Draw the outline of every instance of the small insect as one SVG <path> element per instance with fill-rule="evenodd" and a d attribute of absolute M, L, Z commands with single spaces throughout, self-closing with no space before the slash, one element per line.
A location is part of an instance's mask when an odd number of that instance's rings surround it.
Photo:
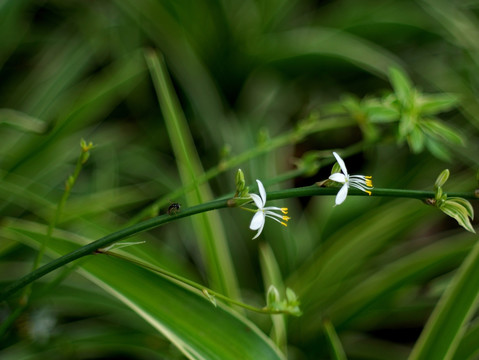
<path fill-rule="evenodd" d="M 167 210 L 167 214 L 169 215 L 173 215 L 177 213 L 180 209 L 181 205 L 179 203 L 173 202 L 175 203 L 171 203 Z"/>

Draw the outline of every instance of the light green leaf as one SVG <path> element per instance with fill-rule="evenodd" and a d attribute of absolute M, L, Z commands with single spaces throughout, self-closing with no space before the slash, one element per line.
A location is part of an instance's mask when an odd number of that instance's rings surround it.
<path fill-rule="evenodd" d="M 448 126 L 437 120 L 428 120 L 422 119 L 419 124 L 423 130 L 428 134 L 433 137 L 442 139 L 447 141 L 453 144 L 460 145 L 464 145 L 465 142 L 461 135 Z"/>
<path fill-rule="evenodd" d="M 453 202 L 458 204 L 465 208 L 468 216 L 472 219 L 474 219 L 474 210 L 471 204 L 468 200 L 462 198 L 456 197 L 451 197 L 453 198 L 448 198 L 447 201 L 448 203 Z"/>
<path fill-rule="evenodd" d="M 126 305 L 133 311 L 166 337 L 189 359 L 232 359 L 284 359 L 283 355 L 279 352 L 270 339 L 265 336 L 253 323 L 220 303 L 215 307 L 199 292 L 185 288 L 174 282 L 133 264 L 103 255 L 94 255 L 82 263 L 78 270 L 81 274 Z M 29 222 L 19 221 L 12 221 L 1 228 L 2 237 L 18 240 L 37 247 L 45 236 L 46 230 L 44 226 Z M 78 245 L 74 240 L 78 236 L 65 232 L 56 231 L 52 240 L 49 244 L 48 253 L 52 256 L 59 256 L 77 249 Z"/>
<path fill-rule="evenodd" d="M 416 126 L 416 117 L 412 115 L 407 113 L 403 113 L 400 119 L 399 126 L 398 131 L 399 129 L 399 140 L 401 140 L 405 139 Z"/>
<path fill-rule="evenodd" d="M 449 359 L 453 358 L 455 352 L 465 331 L 465 326 L 477 309 L 479 294 L 479 243 L 476 243 L 473 249 L 463 263 L 435 308 L 426 325 L 408 360 Z"/>
<path fill-rule="evenodd" d="M 425 140 L 425 145 L 429 152 L 435 156 L 436 158 L 449 162 L 451 161 L 451 157 L 450 152 L 445 145 L 431 138 L 426 137 Z"/>
<path fill-rule="evenodd" d="M 340 340 L 334 327 L 332 323 L 329 319 L 323 319 L 323 325 L 325 330 L 326 336 L 331 347 L 331 352 L 334 360 L 346 360 L 347 358 Z"/>
<path fill-rule="evenodd" d="M 470 222 L 468 215 L 468 210 L 463 206 L 454 202 L 450 202 L 446 201 L 446 203 L 441 206 L 440 209 L 442 211 L 447 215 L 453 218 L 463 227 L 468 231 L 475 233 L 475 231 Z"/>
<path fill-rule="evenodd" d="M 389 77 L 391 84 L 398 99 L 403 107 L 409 108 L 412 104 L 412 85 L 410 80 L 405 72 L 398 68 L 394 67 L 389 69 Z"/>
<path fill-rule="evenodd" d="M 180 176 L 184 185 L 204 174 L 203 166 L 193 140 L 189 125 L 181 108 L 163 58 L 151 50 L 145 54 L 146 59 L 164 118 L 166 127 L 176 159 Z M 224 228 L 220 216 L 215 212 L 201 214 L 191 219 L 200 247 L 202 257 L 206 266 L 207 272 L 213 288 L 232 298 L 239 298 L 239 291 L 235 271 L 228 245 Z M 208 183 L 195 183 L 194 191 L 187 193 L 186 198 L 190 205 L 203 203 L 214 198 Z"/>
<path fill-rule="evenodd" d="M 366 108 L 367 113 L 370 121 L 374 123 L 389 123 L 394 122 L 399 120 L 400 112 L 396 109 L 379 104 L 376 105 L 368 105 Z"/>
<path fill-rule="evenodd" d="M 417 104 L 419 112 L 423 115 L 434 115 L 443 112 L 448 111 L 456 107 L 459 101 L 457 97 L 452 94 L 442 93 L 441 94 L 421 95 L 417 100 Z"/>
<path fill-rule="evenodd" d="M 409 134 L 407 138 L 409 146 L 413 152 L 414 153 L 421 153 L 424 148 L 424 136 L 420 129 L 418 127 L 414 127 L 410 133 Z"/>
<path fill-rule="evenodd" d="M 0 109 L 0 125 L 3 124 L 11 126 L 25 132 L 44 133 L 47 129 L 47 125 L 45 122 L 21 112 L 10 109 Z"/>

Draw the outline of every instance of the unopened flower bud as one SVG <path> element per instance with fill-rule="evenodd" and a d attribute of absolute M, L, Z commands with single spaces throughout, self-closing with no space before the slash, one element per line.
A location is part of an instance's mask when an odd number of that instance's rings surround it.
<path fill-rule="evenodd" d="M 436 180 L 434 187 L 437 189 L 443 186 L 446 182 L 447 181 L 450 174 L 450 172 L 448 169 L 444 169 L 439 175 Z"/>

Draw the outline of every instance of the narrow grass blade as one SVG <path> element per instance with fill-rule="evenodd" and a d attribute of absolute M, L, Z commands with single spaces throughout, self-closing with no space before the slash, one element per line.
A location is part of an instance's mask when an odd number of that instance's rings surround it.
<path fill-rule="evenodd" d="M 333 325 L 329 319 L 323 320 L 323 325 L 325 330 L 326 336 L 330 344 L 333 357 L 333 359 L 338 360 L 346 360 L 347 358 L 340 340 L 335 329 Z"/>
<path fill-rule="evenodd" d="M 431 359 L 449 359 L 453 358 L 455 352 L 464 334 L 466 325 L 477 308 L 479 296 L 479 242 L 474 247 L 459 269 L 456 275 L 451 282 L 434 310 L 427 323 L 409 358 L 410 360 Z"/>
<path fill-rule="evenodd" d="M 279 290 L 281 294 L 284 294 L 285 290 L 280 268 L 276 260 L 273 252 L 271 248 L 267 243 L 263 243 L 260 247 L 260 256 L 261 268 L 264 281 L 264 285 L 265 289 L 268 289 L 270 285 L 274 285 Z M 287 348 L 287 336 L 286 319 L 284 315 L 272 315 L 273 329 L 272 337 L 277 345 L 285 352 Z"/>
<path fill-rule="evenodd" d="M 149 51 L 145 56 L 150 70 L 171 142 L 177 161 L 180 174 L 183 184 L 187 184 L 201 176 L 204 172 L 185 118 L 175 94 L 163 60 L 153 51 Z M 234 268 L 221 221 L 217 213 L 203 214 L 192 218 L 193 224 L 199 240 L 204 260 L 212 286 L 229 297 L 238 298 L 239 293 Z M 201 185 L 197 183 L 195 189 L 186 195 L 189 205 L 202 203 L 213 198 L 210 188 L 207 184 Z"/>

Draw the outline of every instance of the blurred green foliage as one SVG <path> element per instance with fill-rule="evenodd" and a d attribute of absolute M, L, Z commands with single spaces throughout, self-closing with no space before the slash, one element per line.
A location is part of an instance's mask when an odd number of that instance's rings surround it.
<path fill-rule="evenodd" d="M 30 271 L 41 241 L 63 195 L 65 182 L 74 170 L 80 138 L 95 144 L 56 223 L 57 229 L 44 257 L 54 256 L 154 215 L 165 214 L 171 200 L 187 206 L 235 192 L 237 167 L 243 169 L 245 182 L 254 193 L 255 179 L 261 179 L 268 190 L 313 184 L 328 178 L 333 162 L 331 152 L 340 148 L 351 173 L 373 174 L 376 187 L 433 190 L 435 177 L 446 167 L 450 169 L 447 191 L 474 191 L 477 187 L 479 116 L 479 3 L 475 1 L 418 0 L 414 1 L 206 0 L 112 0 L 108 1 L 0 0 L 0 277 L 1 287 Z M 28 306 L 22 309 L 17 296 L 0 305 L 1 336 L 0 359 L 70 358 L 179 359 L 214 350 L 219 339 L 208 338 L 193 321 L 203 322 L 220 336 L 221 325 L 233 342 L 235 330 L 248 328 L 240 335 L 272 357 L 280 357 L 277 347 L 292 359 L 329 359 L 331 352 L 353 359 L 404 359 L 409 355 L 438 300 L 477 240 L 444 214 L 415 200 L 355 197 L 333 210 L 333 196 L 287 200 L 291 218 L 287 228 L 268 223 L 258 241 L 251 241 L 250 214 L 235 208 L 217 211 L 214 220 L 182 219 L 134 238 L 147 243 L 126 248 L 124 253 L 179 275 L 240 296 L 243 301 L 259 306 L 283 305 L 269 286 L 274 285 L 288 306 L 297 305 L 288 288 L 298 295 L 302 317 L 267 316 L 214 307 L 208 300 L 160 279 L 170 291 L 140 287 L 155 284 L 155 276 L 115 261 L 90 256 L 34 284 Z M 163 55 L 177 101 L 192 141 L 182 158 L 176 149 L 184 137 L 172 135 L 164 103 L 159 104 L 147 56 L 152 49 Z M 461 316 L 461 333 L 449 355 L 456 360 L 477 357 L 478 324 L 472 311 Z M 205 255 L 204 246 L 219 246 L 230 255 L 225 284 L 219 259 Z M 467 227 L 474 208 L 446 197 L 457 206 Z M 193 318 L 187 313 L 189 304 L 201 314 Z M 190 160 L 195 171 L 180 170 Z M 171 314 L 184 313 L 184 318 L 167 318 Z"/>

